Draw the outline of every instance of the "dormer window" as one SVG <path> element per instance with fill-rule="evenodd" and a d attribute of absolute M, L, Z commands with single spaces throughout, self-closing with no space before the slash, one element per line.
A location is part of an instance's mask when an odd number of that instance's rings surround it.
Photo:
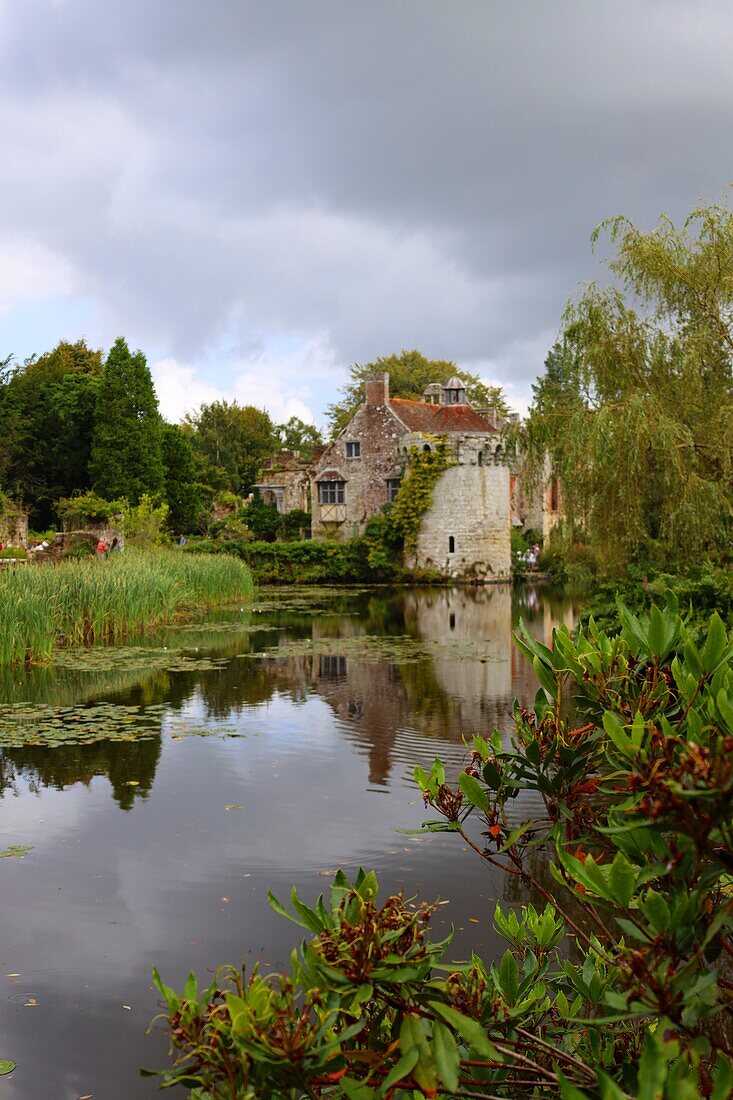
<path fill-rule="evenodd" d="M 360 441 L 349 441 L 345 443 L 346 451 L 346 458 L 359 458 L 361 455 L 361 445 Z"/>

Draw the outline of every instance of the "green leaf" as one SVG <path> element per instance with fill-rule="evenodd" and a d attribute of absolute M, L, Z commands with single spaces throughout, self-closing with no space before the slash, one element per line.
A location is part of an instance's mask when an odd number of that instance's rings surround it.
<path fill-rule="evenodd" d="M 561 1072 L 558 1072 L 558 1078 L 560 1085 L 560 1097 L 564 1100 L 588 1100 L 588 1095 L 569 1082 Z"/>
<path fill-rule="evenodd" d="M 458 1087 L 460 1063 L 460 1058 L 455 1038 L 446 1025 L 436 1020 L 433 1025 L 432 1053 L 439 1077 L 449 1092 L 454 1093 Z"/>
<path fill-rule="evenodd" d="M 412 1046 L 407 1052 L 402 1055 L 387 1076 L 382 1084 L 382 1091 L 386 1094 L 390 1088 L 410 1074 L 417 1064 L 420 1054 L 418 1046 Z"/>
<path fill-rule="evenodd" d="M 0 1076 L 6 1075 L 12 1072 L 16 1067 L 16 1063 L 10 1060 L 6 1059 L 0 1059 Z"/>
<path fill-rule="evenodd" d="M 469 802 L 484 813 L 488 811 L 489 805 L 489 801 L 487 793 L 475 777 L 464 772 L 459 776 L 459 785 L 463 793 Z"/>
<path fill-rule="evenodd" d="M 551 670 L 546 664 L 541 661 L 539 657 L 533 657 L 533 668 L 538 681 L 552 699 L 556 698 L 558 688 L 555 676 Z"/>
<path fill-rule="evenodd" d="M 483 1058 L 494 1061 L 503 1062 L 503 1058 L 491 1043 L 483 1027 L 479 1022 L 464 1015 L 451 1006 L 435 1001 L 429 1001 L 428 1006 L 457 1032 L 460 1037 Z"/>
<path fill-rule="evenodd" d="M 636 873 L 632 865 L 621 851 L 617 851 L 610 868 L 609 884 L 615 896 L 616 901 L 622 908 L 627 908 L 633 896 L 636 883 Z"/>
<path fill-rule="evenodd" d="M 703 670 L 709 674 L 714 672 L 725 650 L 727 643 L 727 632 L 724 624 L 719 614 L 714 611 L 709 623 L 707 637 L 701 655 Z"/>
<path fill-rule="evenodd" d="M 733 1062 L 723 1054 L 719 1053 L 713 1074 L 714 1086 L 710 1096 L 710 1100 L 728 1100 L 733 1093 Z"/>
<path fill-rule="evenodd" d="M 667 903 L 662 895 L 651 888 L 645 896 L 641 908 L 643 913 L 656 929 L 660 932 L 665 932 L 669 929 L 670 923 L 670 912 Z"/>
<path fill-rule="evenodd" d="M 620 1088 L 616 1082 L 603 1071 L 597 1069 L 598 1082 L 600 1086 L 600 1092 L 601 1100 L 628 1100 L 628 1094 Z"/>
<path fill-rule="evenodd" d="M 664 1083 L 666 1075 L 667 1065 L 662 1044 L 653 1033 L 647 1031 L 638 1070 L 637 1100 L 663 1100 Z"/>
<path fill-rule="evenodd" d="M 518 989 L 518 966 L 515 958 L 511 950 L 507 949 L 503 956 L 498 971 L 498 977 L 501 990 L 509 1004 L 513 1005 L 515 1003 Z"/>
<path fill-rule="evenodd" d="M 430 1048 L 428 1044 L 422 1019 L 415 1016 L 405 1015 L 400 1030 L 400 1048 L 404 1055 L 409 1054 L 412 1050 L 416 1050 L 418 1054 L 411 1071 L 415 1081 L 427 1094 L 434 1094 L 437 1083 L 437 1071 Z"/>
<path fill-rule="evenodd" d="M 620 752 L 626 756 L 633 757 L 635 752 L 633 743 L 626 733 L 624 725 L 618 715 L 610 711 L 605 711 L 603 715 L 603 726 L 606 733 L 609 738 Z"/>
<path fill-rule="evenodd" d="M 339 1082 L 339 1087 L 345 1094 L 349 1100 L 374 1100 L 377 1096 L 377 1092 L 371 1087 L 347 1077 L 342 1077 Z"/>

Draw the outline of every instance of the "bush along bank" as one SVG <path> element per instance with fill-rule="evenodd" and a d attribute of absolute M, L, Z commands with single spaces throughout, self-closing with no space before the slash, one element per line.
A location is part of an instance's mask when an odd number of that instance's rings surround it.
<path fill-rule="evenodd" d="M 402 567 L 398 550 L 387 552 L 379 540 L 368 534 L 342 543 L 311 540 L 280 542 L 260 542 L 237 540 L 192 539 L 183 551 L 235 555 L 247 563 L 251 570 L 254 582 L 261 585 L 276 584 L 327 585 L 332 584 L 445 583 L 444 579 L 432 574 L 406 570 Z"/>
<path fill-rule="evenodd" d="M 235 600 L 251 598 L 254 589 L 250 567 L 231 556 L 214 557 L 201 554 L 186 556 L 171 550 L 140 552 L 129 550 L 103 561 L 71 560 L 55 566 L 24 567 L 0 571 L 0 664 L 48 660 L 56 644 L 88 644 L 101 641 L 118 641 L 131 634 Z"/>
<path fill-rule="evenodd" d="M 713 614 L 698 645 L 674 610 L 653 610 L 639 619 L 622 608 L 622 632 L 610 636 L 592 626 L 574 639 L 565 626 L 555 632 L 552 651 L 523 630 L 517 643 L 532 663 L 540 686 L 532 710 L 516 705 L 511 738 L 499 730 L 473 738 L 468 766 L 453 779 L 438 759 L 429 772 L 416 767 L 415 780 L 434 816 L 424 830 L 454 835 L 455 845 L 509 877 L 515 905 L 495 904 L 494 930 L 507 946 L 493 958 L 448 964 L 449 939 L 433 943 L 428 932 L 433 906 L 417 905 L 397 894 L 380 902 L 375 874 L 360 871 L 352 882 L 339 870 L 328 896 L 309 908 L 293 889 L 287 908 L 270 894 L 272 909 L 305 930 L 288 974 L 249 974 L 232 965 L 201 989 L 192 973 L 181 996 L 155 976 L 177 1060 L 162 1076 L 164 1086 L 183 1085 L 192 1097 L 354 1100 L 406 1100 L 445 1096 L 481 1100 L 725 1100 L 733 1094 L 733 985 L 729 978 L 733 943 L 733 639 Z"/>

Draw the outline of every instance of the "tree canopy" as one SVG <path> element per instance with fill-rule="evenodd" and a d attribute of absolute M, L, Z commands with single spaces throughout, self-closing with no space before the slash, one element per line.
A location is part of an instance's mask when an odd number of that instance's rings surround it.
<path fill-rule="evenodd" d="M 50 523 L 56 499 L 90 488 L 88 470 L 98 395 L 103 369 L 101 351 L 89 349 L 83 339 L 75 343 L 61 342 L 52 351 L 17 366 L 7 359 L 0 385 L 0 472 L 4 485 L 16 496 L 29 503 L 33 522 L 43 527 Z"/>
<path fill-rule="evenodd" d="M 202 477 L 213 489 L 225 489 L 240 495 L 247 495 L 256 481 L 263 459 L 277 450 L 279 445 L 274 424 L 266 411 L 250 406 L 241 406 L 236 402 L 222 400 L 202 405 L 197 412 L 186 417 L 183 424 L 190 432 L 194 447 L 203 463 Z"/>
<path fill-rule="evenodd" d="M 693 211 L 680 229 L 664 216 L 657 227 L 645 233 L 624 216 L 606 221 L 595 234 L 606 231 L 617 251 L 609 266 L 615 280 L 606 288 L 592 283 L 565 312 L 560 340 L 547 357 L 545 373 L 536 386 L 524 444 L 537 464 L 548 454 L 563 484 L 566 513 L 607 556 L 611 564 L 623 565 L 631 561 L 673 563 L 730 546 L 733 509 L 733 217 L 728 209 L 715 206 Z"/>
<path fill-rule="evenodd" d="M 458 368 L 453 361 L 427 359 L 419 350 L 403 351 L 399 355 L 378 358 L 375 362 L 353 365 L 350 369 L 350 380 L 341 390 L 341 400 L 328 406 L 327 411 L 333 437 L 337 435 L 346 425 L 364 400 L 364 382 L 376 373 L 386 371 L 389 375 L 391 396 L 418 400 L 422 398 L 425 388 L 432 383 L 445 383 L 455 374 L 465 383 L 467 399 L 477 408 L 496 408 L 501 415 L 507 415 L 510 411 L 501 387 L 486 385 L 478 375 Z"/>
<path fill-rule="evenodd" d="M 162 423 L 152 379 L 144 354 L 140 351 L 131 353 L 123 337 L 116 340 L 107 357 L 98 400 L 92 445 L 90 471 L 95 491 L 108 499 L 123 497 L 135 505 L 145 493 L 155 497 L 162 491 L 164 478 L 162 446 Z"/>

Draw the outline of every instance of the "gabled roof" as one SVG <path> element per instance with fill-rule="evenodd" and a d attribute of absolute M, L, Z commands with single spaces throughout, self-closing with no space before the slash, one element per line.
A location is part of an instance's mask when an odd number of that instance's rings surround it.
<path fill-rule="evenodd" d="M 483 432 L 495 434 L 496 430 L 492 424 L 467 404 L 437 405 L 424 402 L 400 398 L 391 398 L 389 404 L 391 409 L 405 426 L 411 431 L 426 432 L 438 435 L 450 432 Z"/>

